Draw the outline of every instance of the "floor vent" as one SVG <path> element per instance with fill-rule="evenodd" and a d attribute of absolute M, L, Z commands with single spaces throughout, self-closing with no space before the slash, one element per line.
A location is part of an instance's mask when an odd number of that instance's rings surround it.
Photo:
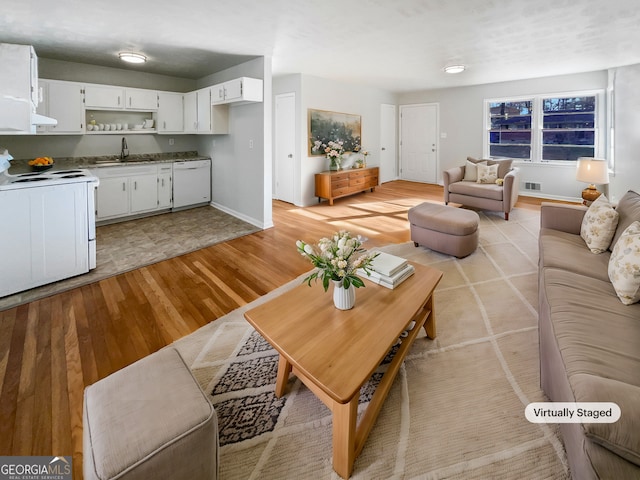
<path fill-rule="evenodd" d="M 524 182 L 525 190 L 534 191 L 540 191 L 541 189 L 541 184 L 536 182 Z"/>

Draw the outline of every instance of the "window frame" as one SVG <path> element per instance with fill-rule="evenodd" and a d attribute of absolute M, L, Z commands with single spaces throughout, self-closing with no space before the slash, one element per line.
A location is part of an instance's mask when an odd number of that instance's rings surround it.
<path fill-rule="evenodd" d="M 542 160 L 544 122 L 543 99 L 557 98 L 595 97 L 594 124 L 594 158 L 606 158 L 605 140 L 606 128 L 605 89 L 596 90 L 587 90 L 526 95 L 518 95 L 485 99 L 483 110 L 484 123 L 483 134 L 483 158 L 492 158 L 490 154 L 490 143 L 491 117 L 490 104 L 494 103 L 530 101 L 532 105 L 531 146 L 531 154 L 529 159 L 519 158 L 514 158 L 515 161 L 531 164 L 542 164 L 575 165 L 577 160 Z"/>

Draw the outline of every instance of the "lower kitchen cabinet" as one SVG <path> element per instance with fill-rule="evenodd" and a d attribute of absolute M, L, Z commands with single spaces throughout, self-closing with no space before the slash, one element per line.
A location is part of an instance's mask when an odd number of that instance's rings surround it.
<path fill-rule="evenodd" d="M 172 181 L 172 164 L 162 164 L 158 166 L 157 188 L 158 192 L 158 208 L 162 209 L 165 208 L 171 208 L 172 204 L 172 192 L 173 188 Z"/>
<path fill-rule="evenodd" d="M 142 214 L 171 207 L 171 164 L 153 164 L 149 165 L 138 165 L 96 168 L 91 172 L 100 178 L 96 199 L 96 220 L 101 221 Z"/>

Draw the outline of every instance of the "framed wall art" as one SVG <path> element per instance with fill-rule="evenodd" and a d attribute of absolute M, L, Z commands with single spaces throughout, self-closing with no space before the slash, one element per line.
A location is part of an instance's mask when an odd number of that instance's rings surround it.
<path fill-rule="evenodd" d="M 342 142 L 344 152 L 358 152 L 361 147 L 361 116 L 357 115 L 320 110 L 308 109 L 309 141 L 309 156 L 316 156 L 325 155 L 325 149 L 330 142 Z"/>

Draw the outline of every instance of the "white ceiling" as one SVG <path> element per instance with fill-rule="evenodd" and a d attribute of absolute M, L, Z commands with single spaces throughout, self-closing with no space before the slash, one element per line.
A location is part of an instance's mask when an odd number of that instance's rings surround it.
<path fill-rule="evenodd" d="M 373 86 L 397 92 L 486 83 L 605 69 L 618 66 L 640 63 L 640 2 L 635 0 L 168 0 L 3 0 L 0 21 L 0 42 L 32 44 L 40 57 L 123 68 L 189 78 L 199 78 L 258 56 L 272 56 L 274 74 L 301 73 Z M 144 66 L 124 67 L 115 55 L 125 49 L 147 54 L 149 60 Z M 460 75 L 446 75 L 442 69 L 449 63 L 464 63 L 468 69 Z"/>

